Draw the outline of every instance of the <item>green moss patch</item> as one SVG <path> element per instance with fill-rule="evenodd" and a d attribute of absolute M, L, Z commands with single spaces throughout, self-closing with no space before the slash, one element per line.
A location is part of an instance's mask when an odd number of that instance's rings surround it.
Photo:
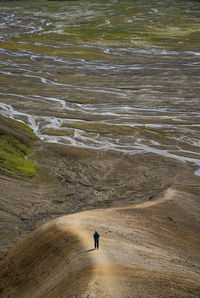
<path fill-rule="evenodd" d="M 131 127 L 127 126 L 119 125 L 106 124 L 102 123 L 98 123 L 90 122 L 92 123 L 86 122 L 76 122 L 72 123 L 66 123 L 62 124 L 62 127 L 66 127 L 83 130 L 84 131 L 93 133 L 108 134 L 115 133 L 113 134 L 131 135 L 137 132 L 138 130 L 138 128 Z"/>
<path fill-rule="evenodd" d="M 115 131 L 115 126 L 117 125 L 110 125 L 106 124 L 96 123 L 90 122 L 92 123 L 82 122 L 76 122 L 72 123 L 66 123 L 62 124 L 62 127 L 66 127 L 71 128 L 82 130 L 88 132 L 97 133 L 106 134 L 111 133 Z"/>
<path fill-rule="evenodd" d="M 167 133 L 151 128 L 144 126 L 131 127 L 129 126 L 117 124 L 113 125 L 113 124 L 98 123 L 90 122 L 75 122 L 73 123 L 65 123 L 60 127 L 66 127 L 70 128 L 77 129 L 90 133 L 102 134 L 107 135 L 111 134 L 114 135 L 124 135 L 131 136 L 138 135 L 146 137 L 151 139 L 158 140 L 162 139 L 163 140 L 168 141 L 166 140 L 172 137 Z"/>
<path fill-rule="evenodd" d="M 11 135 L 17 139 L 22 143 L 29 146 L 29 145 L 35 141 L 39 140 L 39 138 L 33 133 L 32 129 L 23 123 L 19 121 L 17 121 L 13 119 L 7 118 L 0 116 L 0 130 L 4 132 Z"/>
<path fill-rule="evenodd" d="M 10 119 L 0 117 L 0 172 L 7 175 L 17 177 L 32 178 L 36 176 L 35 165 L 32 161 L 27 159 L 26 157 L 31 154 L 30 145 L 38 139 L 34 134 L 31 129 L 24 124 L 20 122 Z"/>
<path fill-rule="evenodd" d="M 17 15 L 22 15 L 26 14 L 35 16 L 37 20 L 35 25 L 39 26 L 39 20 L 44 17 L 51 22 L 50 26 L 43 25 L 42 31 L 29 34 L 19 31 L 19 34 L 12 36 L 13 40 L 20 41 L 18 45 L 12 45 L 11 49 L 22 49 L 40 53 L 72 57 L 81 57 L 84 59 L 115 59 L 112 55 L 102 53 L 96 49 L 88 49 L 71 48 L 66 49 L 66 44 L 72 44 L 76 45 L 84 43 L 90 44 L 113 45 L 140 45 L 144 46 L 149 45 L 161 46 L 172 49 L 180 49 L 185 50 L 199 47 L 200 36 L 199 31 L 199 8 L 198 1 L 183 1 L 177 0 L 172 2 L 158 1 L 153 2 L 145 0 L 135 1 L 107 1 L 84 0 L 80 1 L 2 1 L 2 10 L 13 12 Z M 61 46 L 58 48 L 50 47 L 49 45 L 56 45 Z"/>

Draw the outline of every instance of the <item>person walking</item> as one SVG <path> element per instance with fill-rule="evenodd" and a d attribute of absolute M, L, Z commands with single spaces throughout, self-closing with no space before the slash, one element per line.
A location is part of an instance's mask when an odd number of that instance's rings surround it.
<path fill-rule="evenodd" d="M 94 240 L 94 245 L 95 249 L 99 249 L 99 240 L 100 236 L 98 232 L 96 230 L 93 236 Z"/>

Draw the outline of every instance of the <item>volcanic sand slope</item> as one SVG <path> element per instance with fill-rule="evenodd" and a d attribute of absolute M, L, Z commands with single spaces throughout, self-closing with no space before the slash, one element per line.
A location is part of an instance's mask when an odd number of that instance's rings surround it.
<path fill-rule="evenodd" d="M 96 210 L 84 212 L 62 217 L 49 222 L 39 228 L 11 249 L 1 263 L 1 297 L 199 297 L 200 291 L 200 220 L 199 215 L 200 207 L 199 198 L 189 193 L 185 193 L 169 188 L 154 200 L 128 207 Z M 92 236 L 94 229 L 98 230 L 101 236 L 100 247 L 98 251 L 93 249 L 93 243 Z"/>

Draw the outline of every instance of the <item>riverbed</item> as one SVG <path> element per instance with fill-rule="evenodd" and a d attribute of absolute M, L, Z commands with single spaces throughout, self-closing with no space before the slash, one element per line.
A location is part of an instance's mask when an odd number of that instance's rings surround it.
<path fill-rule="evenodd" d="M 0 47 L 0 79 L 1 89 L 0 114 L 20 120 L 29 125 L 43 142 L 55 143 L 70 146 L 107 151 L 116 151 L 131 155 L 151 153 L 177 160 L 195 166 L 195 174 L 200 175 L 200 147 L 200 107 L 200 5 L 198 1 L 153 1 L 105 1 L 100 2 L 95 1 L 73 1 L 1 2 Z"/>

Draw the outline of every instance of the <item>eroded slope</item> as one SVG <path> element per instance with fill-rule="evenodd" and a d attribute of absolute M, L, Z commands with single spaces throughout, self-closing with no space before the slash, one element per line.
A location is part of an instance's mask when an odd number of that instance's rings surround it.
<path fill-rule="evenodd" d="M 200 279 L 199 254 L 200 237 L 199 198 L 191 194 L 187 194 L 173 189 L 168 189 L 154 200 L 148 202 L 121 208 L 115 208 L 89 211 L 59 218 L 44 225 L 30 235 L 10 251 L 2 262 L 1 278 L 3 286 L 2 297 L 6 297 L 11 293 L 18 297 L 64 297 L 72 295 L 80 297 L 127 297 L 198 297 L 200 290 L 199 283 Z M 95 228 L 101 233 L 100 251 L 92 250 L 93 246 L 92 235 Z"/>

